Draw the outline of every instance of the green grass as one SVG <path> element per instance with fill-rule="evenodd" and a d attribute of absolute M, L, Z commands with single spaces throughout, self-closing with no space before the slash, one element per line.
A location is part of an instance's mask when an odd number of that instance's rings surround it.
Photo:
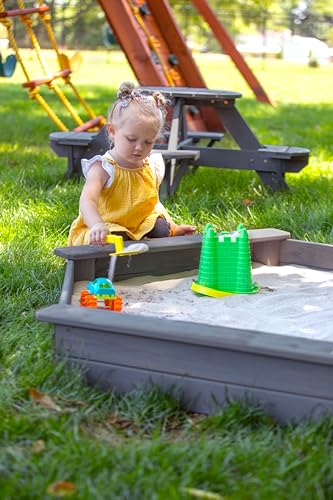
<path fill-rule="evenodd" d="M 177 400 L 156 390 L 134 392 L 123 397 L 102 392 L 86 385 L 83 374 L 77 369 L 68 367 L 55 358 L 51 327 L 35 321 L 35 310 L 58 300 L 63 277 L 64 262 L 53 255 L 53 248 L 65 245 L 70 223 L 76 215 L 82 182 L 65 179 L 65 159 L 55 157 L 48 144 L 48 134 L 56 129 L 41 109 L 28 99 L 20 84 L 22 77 L 19 69 L 11 80 L 0 80 L 0 323 L 0 492 L 3 499 L 26 499 L 53 498 L 48 486 L 57 481 L 69 481 L 75 488 L 72 499 L 190 499 L 196 497 L 195 489 L 215 493 L 215 498 L 242 499 L 320 499 L 333 498 L 333 468 L 332 464 L 333 418 L 328 416 L 316 423 L 306 422 L 284 426 L 278 424 L 252 402 L 232 402 L 225 409 L 217 408 L 215 416 L 205 417 L 186 412 Z M 201 168 L 184 179 L 174 199 L 166 203 L 176 220 L 197 225 L 200 232 L 208 221 L 220 229 L 234 229 L 240 221 L 248 228 L 275 227 L 290 231 L 294 238 L 332 243 L 333 211 L 332 179 L 333 173 L 332 118 L 333 114 L 332 65 L 316 69 L 273 61 L 249 60 L 268 94 L 277 102 L 274 108 L 257 102 L 230 61 L 223 57 L 207 55 L 196 56 L 209 86 L 241 91 L 244 95 L 237 106 L 263 143 L 305 146 L 311 149 L 310 165 L 300 173 L 287 175 L 290 192 L 272 194 L 265 190 L 253 172 Z M 121 53 L 84 53 L 84 63 L 77 76 L 78 85 L 96 112 L 105 114 L 120 82 L 133 76 Z M 32 388 L 52 397 L 55 409 L 44 407 L 31 397 Z M 65 112 L 53 97 L 52 105 L 66 121 Z"/>

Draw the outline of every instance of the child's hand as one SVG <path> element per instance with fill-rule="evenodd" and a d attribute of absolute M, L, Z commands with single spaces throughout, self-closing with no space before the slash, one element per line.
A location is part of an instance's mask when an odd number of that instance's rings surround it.
<path fill-rule="evenodd" d="M 98 222 L 91 227 L 89 235 L 89 240 L 90 244 L 100 245 L 104 245 L 106 242 L 106 237 L 109 231 L 107 225 L 103 222 Z"/>
<path fill-rule="evenodd" d="M 193 234 L 196 230 L 196 227 L 194 226 L 183 224 L 179 225 L 173 225 L 172 228 L 172 235 L 174 236 L 189 235 Z"/>

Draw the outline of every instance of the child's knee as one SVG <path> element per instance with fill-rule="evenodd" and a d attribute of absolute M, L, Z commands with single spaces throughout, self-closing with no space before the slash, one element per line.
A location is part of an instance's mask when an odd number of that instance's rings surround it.
<path fill-rule="evenodd" d="M 168 237 L 170 234 L 170 226 L 168 222 L 164 218 L 160 217 L 158 217 L 156 221 L 155 225 L 153 228 L 146 236 L 150 238 L 155 238 Z"/>

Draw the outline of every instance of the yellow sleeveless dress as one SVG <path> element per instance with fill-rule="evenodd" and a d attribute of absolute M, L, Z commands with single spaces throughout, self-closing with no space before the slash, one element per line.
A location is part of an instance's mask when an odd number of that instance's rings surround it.
<path fill-rule="evenodd" d="M 170 218 L 164 206 L 160 203 L 158 193 L 159 185 L 162 179 L 158 177 L 154 163 L 153 155 L 145 159 L 142 167 L 135 169 L 122 168 L 107 152 L 103 157 L 99 156 L 92 160 L 102 162 L 103 167 L 106 162 L 112 165 L 111 170 L 114 174 L 113 180 L 110 186 L 102 190 L 98 205 L 99 213 L 111 232 L 125 232 L 131 240 L 140 240 L 154 227 L 158 217 L 163 217 L 170 223 Z M 80 213 L 71 226 L 68 239 L 68 245 L 72 246 L 89 244 L 89 229 Z"/>

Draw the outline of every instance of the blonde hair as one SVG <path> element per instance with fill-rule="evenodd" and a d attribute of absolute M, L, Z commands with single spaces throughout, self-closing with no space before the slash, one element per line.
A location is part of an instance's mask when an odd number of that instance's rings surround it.
<path fill-rule="evenodd" d="M 109 124 L 111 124 L 116 127 L 121 127 L 124 122 L 134 114 L 145 120 L 150 121 L 153 128 L 157 135 L 162 132 L 167 112 L 167 101 L 161 93 L 157 92 L 149 94 L 145 93 L 131 82 L 126 81 L 121 84 L 117 94 L 117 98 L 116 100 L 109 110 L 107 119 Z"/>

